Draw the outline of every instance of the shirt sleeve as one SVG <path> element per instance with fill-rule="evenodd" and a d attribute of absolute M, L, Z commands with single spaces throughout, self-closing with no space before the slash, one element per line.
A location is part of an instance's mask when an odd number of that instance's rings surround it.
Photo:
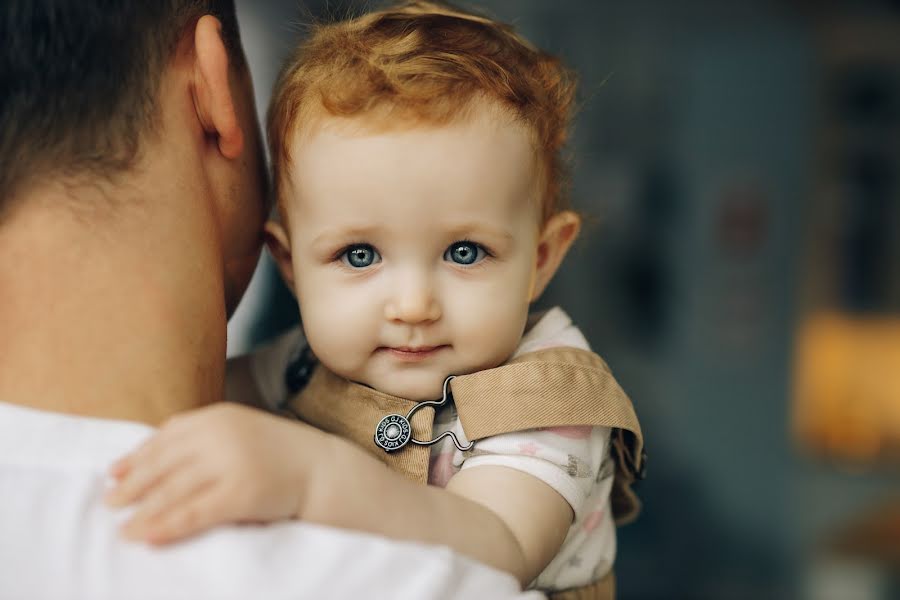
<path fill-rule="evenodd" d="M 479 440 L 471 451 L 464 453 L 459 452 L 454 462 L 460 461 L 459 468 L 464 469 L 488 465 L 512 468 L 536 477 L 558 492 L 569 503 L 576 515 L 580 516 L 586 500 L 601 473 L 605 461 L 609 460 L 608 446 L 610 437 L 610 427 L 569 426 L 539 429 L 498 435 Z"/>

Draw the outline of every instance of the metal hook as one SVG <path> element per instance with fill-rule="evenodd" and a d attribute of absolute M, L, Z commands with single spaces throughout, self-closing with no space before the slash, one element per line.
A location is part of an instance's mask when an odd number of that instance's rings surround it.
<path fill-rule="evenodd" d="M 472 449 L 475 442 L 471 442 L 463 447 L 455 434 L 451 431 L 446 431 L 430 441 L 422 441 L 411 438 L 409 441 L 414 444 L 422 446 L 429 446 L 434 444 L 446 437 L 450 437 L 453 441 L 457 449 L 461 451 L 467 451 Z"/>
<path fill-rule="evenodd" d="M 398 414 L 390 414 L 381 419 L 376 427 L 374 439 L 375 443 L 387 452 L 392 452 L 400 449 L 410 442 L 416 445 L 425 446 L 433 445 L 442 439 L 449 436 L 458 450 L 463 451 L 471 450 L 474 445 L 474 441 L 463 447 L 453 431 L 446 431 L 436 438 L 428 441 L 418 440 L 412 438 L 410 421 L 414 413 L 425 406 L 431 406 L 436 408 L 444 406 L 451 395 L 449 383 L 456 376 L 450 375 L 445 380 L 443 384 L 443 395 L 441 400 L 420 402 L 409 411 L 405 417 Z"/>
<path fill-rule="evenodd" d="M 436 408 L 444 406 L 451 394 L 449 388 L 449 382 L 456 377 L 454 375 L 450 375 L 444 381 L 443 386 L 442 399 L 435 401 L 425 401 L 418 403 L 407 413 L 406 418 L 407 420 L 411 419 L 413 414 L 420 409 L 427 406 L 431 406 Z"/>

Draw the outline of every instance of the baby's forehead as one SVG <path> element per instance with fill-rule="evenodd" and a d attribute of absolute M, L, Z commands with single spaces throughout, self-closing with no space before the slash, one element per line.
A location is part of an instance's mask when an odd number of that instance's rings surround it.
<path fill-rule="evenodd" d="M 324 131 L 339 133 L 348 137 L 363 137 L 375 135 L 398 134 L 420 131 L 429 133 L 450 128 L 474 128 L 492 133 L 500 131 L 515 132 L 525 136 L 534 147 L 536 142 L 533 127 L 526 123 L 512 110 L 493 100 L 480 96 L 474 96 L 461 104 L 455 106 L 450 110 L 428 104 L 420 105 L 397 104 L 389 102 L 379 102 L 365 111 L 349 116 L 330 114 L 324 107 L 308 112 L 307 117 L 290 135 L 292 155 L 297 148 Z"/>
<path fill-rule="evenodd" d="M 481 218 L 498 222 L 521 213 L 537 214 L 528 207 L 538 208 L 540 193 L 537 155 L 523 126 L 507 119 L 479 119 L 413 127 L 374 128 L 357 120 L 333 119 L 322 123 L 316 130 L 297 137 L 288 174 L 291 182 L 281 189 L 286 210 L 304 219 L 385 220 L 392 215 L 415 216 L 425 222 L 444 216 L 449 223 Z"/>
<path fill-rule="evenodd" d="M 444 123 L 415 123 L 399 120 L 392 123 L 372 121 L 363 117 L 343 118 L 331 117 L 323 119 L 293 137 L 290 163 L 287 170 L 293 188 L 300 188 L 309 194 L 324 186 L 340 189 L 355 185 L 381 184 L 424 183 L 431 179 L 442 187 L 449 185 L 465 188 L 477 184 L 486 190 L 495 191 L 505 185 L 518 187 L 523 180 L 530 182 L 536 179 L 539 168 L 538 156 L 527 128 L 505 115 L 473 114 L 471 119 L 457 119 Z"/>

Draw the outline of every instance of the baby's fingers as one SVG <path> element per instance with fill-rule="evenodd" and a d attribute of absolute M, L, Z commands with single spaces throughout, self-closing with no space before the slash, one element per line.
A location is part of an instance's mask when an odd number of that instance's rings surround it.
<path fill-rule="evenodd" d="M 119 480 L 126 476 L 131 469 L 133 462 L 133 454 L 129 454 L 121 458 L 112 464 L 112 465 L 109 469 L 109 474 L 117 480 Z"/>
<path fill-rule="evenodd" d="M 119 467 L 122 473 L 117 482 L 116 486 L 106 494 L 105 500 L 109 506 L 118 507 L 128 505 L 141 499 L 156 486 L 161 484 L 183 461 L 182 453 L 173 448 L 166 451 L 147 451 L 141 450 L 120 460 L 114 467 Z"/>
<path fill-rule="evenodd" d="M 122 532 L 125 536 L 133 539 L 144 537 L 141 533 L 146 525 L 164 518 L 167 513 L 171 512 L 210 485 L 212 479 L 203 477 L 198 474 L 196 469 L 183 468 L 175 471 L 148 492 L 146 496 L 137 507 L 134 513 L 122 528 Z"/>
<path fill-rule="evenodd" d="M 153 544 L 165 544 L 177 541 L 202 532 L 214 526 L 234 521 L 233 517 L 227 512 L 220 496 L 213 485 L 206 485 L 199 488 L 190 496 L 181 500 L 154 515 L 139 519 L 138 515 L 123 528 L 123 534 L 132 539 L 143 540 Z"/>

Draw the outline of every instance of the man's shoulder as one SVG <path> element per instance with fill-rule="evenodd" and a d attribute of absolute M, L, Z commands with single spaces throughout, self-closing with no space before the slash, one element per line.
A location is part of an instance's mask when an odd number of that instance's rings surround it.
<path fill-rule="evenodd" d="M 86 417 L 36 409 L 0 402 L 0 463 L 7 467 L 14 463 L 55 470 L 76 469 L 104 473 L 113 461 L 142 442 L 154 431 L 153 427 L 130 421 Z"/>
<path fill-rule="evenodd" d="M 222 527 L 188 541 L 160 549 L 125 541 L 118 532 L 126 513 L 107 508 L 103 502 L 108 464 L 153 430 L 136 424 L 68 416 L 0 405 L 0 438 L 16 429 L 17 450 L 0 452 L 0 489 L 16 492 L 0 494 L 0 528 L 4 537 L 0 549 L 0 597 L 45 598 L 265 598 L 390 596 L 397 599 L 429 597 L 519 597 L 516 580 L 443 548 L 388 540 L 380 537 L 297 522 L 287 522 L 263 526 Z M 416 577 L 410 577 L 409 566 L 415 564 Z"/>

